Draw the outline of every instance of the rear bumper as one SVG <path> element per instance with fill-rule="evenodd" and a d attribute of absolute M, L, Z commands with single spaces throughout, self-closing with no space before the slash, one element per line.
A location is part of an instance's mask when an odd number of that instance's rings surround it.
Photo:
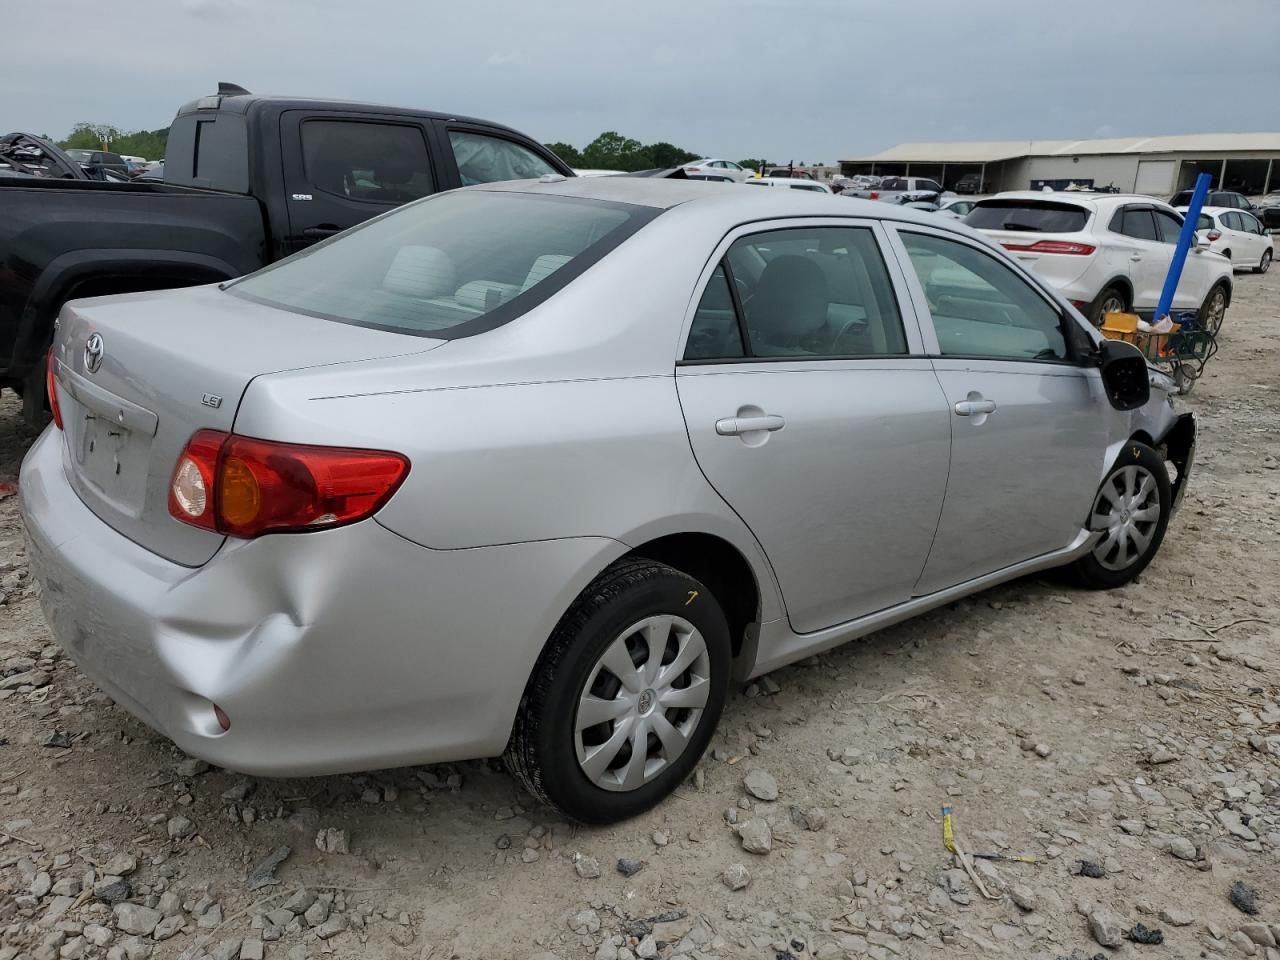
<path fill-rule="evenodd" d="M 38 440 L 22 466 L 21 494 L 33 575 L 41 582 L 44 611 L 56 638 L 81 669 L 118 703 L 192 755 L 241 772 L 278 776 L 330 773 L 496 755 L 503 750 L 532 665 L 558 619 L 585 582 L 627 548 L 607 538 L 581 538 L 452 551 L 425 549 L 370 521 L 330 531 L 228 542 L 210 562 L 196 570 L 174 564 L 123 538 L 83 505 L 64 477 L 61 433 L 51 428 Z M 223 733 L 213 714 L 215 702 L 230 718 L 231 728 Z"/>

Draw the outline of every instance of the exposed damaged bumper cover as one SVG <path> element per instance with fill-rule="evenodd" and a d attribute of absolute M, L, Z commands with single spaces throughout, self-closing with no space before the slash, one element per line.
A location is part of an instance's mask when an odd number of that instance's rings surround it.
<path fill-rule="evenodd" d="M 1197 423 L 1194 413 L 1188 412 L 1179 416 L 1173 425 L 1160 441 L 1160 448 L 1166 459 L 1176 467 L 1176 475 L 1171 482 L 1172 502 L 1172 510 L 1177 510 L 1181 503 L 1194 466 L 1197 432 Z"/>

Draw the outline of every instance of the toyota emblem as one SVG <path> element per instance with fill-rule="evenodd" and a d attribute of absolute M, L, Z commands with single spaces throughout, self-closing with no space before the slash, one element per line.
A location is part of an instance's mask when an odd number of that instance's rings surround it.
<path fill-rule="evenodd" d="M 92 333 L 87 340 L 84 351 L 84 362 L 86 370 L 90 373 L 96 373 L 101 365 L 105 350 L 103 339 L 99 333 Z"/>

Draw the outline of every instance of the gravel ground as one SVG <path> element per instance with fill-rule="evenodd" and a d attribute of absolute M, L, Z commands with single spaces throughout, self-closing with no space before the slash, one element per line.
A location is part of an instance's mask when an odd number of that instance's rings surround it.
<path fill-rule="evenodd" d="M 26 572 L 15 496 L 0 506 L 0 814 L 0 958 L 309 958 L 314 957 L 468 958 L 803 957 L 1255 957 L 1280 960 L 1280 578 L 1280 270 L 1263 277 L 1240 275 L 1217 357 L 1187 403 L 1201 415 L 1199 462 L 1184 508 L 1142 582 L 1112 593 L 1082 593 L 1051 577 L 1015 582 L 775 674 L 734 694 L 712 749 L 689 784 L 651 814 L 608 830 L 569 826 L 532 802 L 495 764 L 482 762 L 313 779 L 251 780 L 192 761 L 112 704 L 52 645 Z M 11 482 L 30 439 L 11 396 L 0 404 L 0 483 Z M 952 806 L 964 849 L 1034 857 L 1035 863 L 979 861 L 970 875 L 944 847 L 940 808 Z"/>

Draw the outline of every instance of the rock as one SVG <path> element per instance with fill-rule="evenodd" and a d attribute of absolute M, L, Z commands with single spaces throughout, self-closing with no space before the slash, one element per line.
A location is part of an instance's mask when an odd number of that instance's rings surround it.
<path fill-rule="evenodd" d="M 580 935 L 594 934 L 600 930 L 600 918 L 596 911 L 588 908 L 581 911 L 569 919 L 569 926 L 574 932 Z"/>
<path fill-rule="evenodd" d="M 154 949 L 152 945 L 144 942 L 138 936 L 134 936 L 124 942 L 123 947 L 127 960 L 147 960 L 151 955 Z"/>
<path fill-rule="evenodd" d="M 209 956 L 212 960 L 235 960 L 239 955 L 242 942 L 240 938 L 230 938 L 222 940 L 207 952 Z"/>
<path fill-rule="evenodd" d="M 414 930 L 410 927 L 396 924 L 391 927 L 388 935 L 392 942 L 401 947 L 406 947 L 410 945 L 415 938 Z"/>
<path fill-rule="evenodd" d="M 215 903 L 199 916 L 197 920 L 197 927 L 202 930 L 211 930 L 216 928 L 221 925 L 223 918 L 223 912 L 221 906 Z"/>
<path fill-rule="evenodd" d="M 778 785 L 774 777 L 763 769 L 757 768 L 748 772 L 743 781 L 744 787 L 749 794 L 758 799 L 768 802 L 777 801 L 779 794 Z"/>
<path fill-rule="evenodd" d="M 525 863 L 530 863 L 537 862 L 540 858 L 540 852 L 536 849 L 527 847 L 521 851 L 521 860 Z"/>
<path fill-rule="evenodd" d="M 317 896 L 314 892 L 304 888 L 298 888 L 282 906 L 282 909 L 288 910 L 294 914 L 302 914 L 316 902 Z"/>
<path fill-rule="evenodd" d="M 1091 934 L 1097 943 L 1103 946 L 1114 948 L 1122 945 L 1125 926 L 1123 919 L 1116 914 L 1103 908 L 1096 908 L 1089 914 L 1089 926 Z"/>
<path fill-rule="evenodd" d="M 1277 943 L 1276 939 L 1266 924 L 1254 922 L 1241 925 L 1240 931 L 1254 943 L 1263 947 L 1275 947 Z"/>
<path fill-rule="evenodd" d="M 1254 888 L 1240 881 L 1235 881 L 1229 891 L 1229 901 L 1245 914 L 1254 915 L 1258 914 L 1257 892 Z"/>
<path fill-rule="evenodd" d="M 264 956 L 264 948 L 263 943 L 260 939 L 252 938 L 246 938 L 242 943 L 239 956 L 239 960 L 263 960 Z"/>
<path fill-rule="evenodd" d="M 113 909 L 115 915 L 117 927 L 125 933 L 141 936 L 146 936 L 152 933 L 162 918 L 160 911 L 137 904 L 125 902 L 116 904 Z"/>
<path fill-rule="evenodd" d="M 626 877 L 630 877 L 641 871 L 646 864 L 646 861 L 628 858 L 620 858 L 616 864 L 616 871 Z"/>
<path fill-rule="evenodd" d="M 1157 929 L 1152 929 L 1138 922 L 1131 930 L 1125 932 L 1125 938 L 1137 944 L 1150 945 L 1161 945 L 1164 941 L 1163 931 Z"/>
<path fill-rule="evenodd" d="M 156 941 L 164 941 L 175 935 L 182 929 L 184 922 L 184 917 L 180 913 L 166 916 L 155 926 L 152 936 Z"/>
<path fill-rule="evenodd" d="M 583 879 L 595 879 L 600 877 L 601 873 L 601 869 L 597 858 L 586 856 L 576 856 L 574 863 L 574 869 L 578 876 Z"/>
<path fill-rule="evenodd" d="M 318 927 L 327 921 L 330 915 L 330 905 L 328 901 L 323 899 L 317 899 L 303 912 L 303 918 L 309 927 Z"/>
<path fill-rule="evenodd" d="M 272 925 L 278 927 L 286 927 L 293 919 L 294 915 L 291 911 L 284 908 L 278 908 L 270 911 L 265 914 L 266 920 Z M 319 918 L 319 923 L 327 917 L 327 911 L 324 917 Z"/>
<path fill-rule="evenodd" d="M 1051 748 L 1043 743 L 1036 743 L 1033 748 L 1036 755 L 1042 758 L 1046 758 L 1050 756 L 1051 752 Z"/>
<path fill-rule="evenodd" d="M 105 876 L 94 883 L 93 890 L 94 897 L 105 904 L 113 905 L 122 902 L 130 896 L 131 890 L 129 881 L 119 876 Z"/>
<path fill-rule="evenodd" d="M 664 847 L 668 845 L 670 841 L 668 834 L 663 831 L 654 831 L 651 835 L 651 839 L 655 846 L 660 847 Z"/>
<path fill-rule="evenodd" d="M 1081 860 L 1076 862 L 1075 867 L 1071 872 L 1075 874 L 1087 877 L 1093 879 L 1100 879 L 1105 878 L 1106 872 L 1103 866 L 1095 862 L 1087 860 Z"/>
<path fill-rule="evenodd" d="M 1187 911 L 1176 908 L 1166 908 L 1159 913 L 1159 919 L 1164 922 L 1172 926 L 1188 926 L 1195 922 L 1195 916 Z"/>
<path fill-rule="evenodd" d="M 40 871 L 31 882 L 28 888 L 28 892 L 33 896 L 37 898 L 41 898 L 48 894 L 52 887 L 52 878 L 48 872 Z"/>
<path fill-rule="evenodd" d="M 114 938 L 113 932 L 108 928 L 100 924 L 95 923 L 85 924 L 83 931 L 83 935 L 88 942 L 97 947 L 105 947 L 109 945 Z"/>
<path fill-rule="evenodd" d="M 157 908 L 166 917 L 179 916 L 182 914 L 181 897 L 175 890 L 168 890 L 160 896 Z"/>
<path fill-rule="evenodd" d="M 221 793 L 222 799 L 235 802 L 243 801 L 253 789 L 253 782 L 247 779 L 243 779 Z M 242 954 L 244 949 L 242 945 Z"/>
<path fill-rule="evenodd" d="M 0 690 L 17 689 L 24 686 L 30 686 L 36 688 L 47 686 L 51 680 L 51 675 L 47 672 L 40 670 L 33 670 L 10 675 L 0 679 Z"/>
<path fill-rule="evenodd" d="M 316 837 L 315 844 L 316 848 L 326 853 L 335 854 L 350 854 L 348 837 L 346 831 L 334 828 L 324 828 L 319 831 Z"/>
<path fill-rule="evenodd" d="M 1246 956 L 1254 956 L 1257 952 L 1257 947 L 1246 935 L 1239 931 L 1236 931 L 1227 938 L 1229 942 L 1233 944 L 1242 955 Z"/>
<path fill-rule="evenodd" d="M 1181 837 L 1171 837 L 1163 846 L 1169 853 L 1180 860 L 1193 861 L 1198 858 L 1198 851 L 1196 846 L 1188 839 Z"/>
<path fill-rule="evenodd" d="M 195 832 L 195 826 L 191 820 L 183 816 L 177 816 L 168 820 L 167 825 L 167 833 L 170 839 L 183 839 L 192 836 Z"/>
<path fill-rule="evenodd" d="M 505 850 L 510 848 L 512 844 L 512 840 L 510 835 L 503 833 L 498 836 L 495 842 L 496 849 Z"/>
<path fill-rule="evenodd" d="M 1030 887 L 1020 884 L 1016 884 L 1008 888 L 1008 895 L 1018 908 L 1026 912 L 1030 912 L 1035 910 L 1038 902 L 1035 893 Z"/>
<path fill-rule="evenodd" d="M 751 880 L 750 873 L 743 864 L 734 863 L 721 874 L 721 879 L 725 886 L 734 891 L 741 890 L 748 886 Z"/>
<path fill-rule="evenodd" d="M 137 862 L 135 857 L 127 853 L 117 853 L 100 866 L 102 871 L 105 875 L 126 876 L 134 872 L 137 867 Z"/>
<path fill-rule="evenodd" d="M 176 771 L 179 777 L 186 778 L 192 778 L 204 773 L 210 769 L 210 765 L 205 761 L 194 758 L 187 758 L 176 765 Z"/>
<path fill-rule="evenodd" d="M 72 741 L 70 737 L 66 732 L 54 730 L 42 742 L 42 746 L 47 748 L 68 749 L 72 746 Z"/>
<path fill-rule="evenodd" d="M 315 928 L 314 932 L 319 939 L 324 940 L 328 940 L 347 929 L 348 923 L 346 916 L 343 914 L 335 914 L 319 926 Z"/>
<path fill-rule="evenodd" d="M 754 818 L 738 826 L 737 831 L 743 849 L 751 853 L 761 855 L 768 854 L 772 846 L 772 831 L 767 822 L 759 818 Z"/>
<path fill-rule="evenodd" d="M 1234 810 L 1225 808 L 1216 812 L 1216 818 L 1223 827 L 1234 836 L 1245 841 L 1253 841 L 1257 839 L 1257 835 L 1244 824 L 1240 814 Z"/>
<path fill-rule="evenodd" d="M 814 832 L 820 831 L 826 827 L 828 820 L 827 812 L 819 807 L 805 808 L 792 807 L 791 812 L 793 821 L 807 830 Z"/>
<path fill-rule="evenodd" d="M 635 948 L 634 952 L 636 956 L 642 960 L 651 960 L 658 956 L 658 948 L 654 937 L 651 933 L 642 938 L 640 942 Z"/>
<path fill-rule="evenodd" d="M 77 936 L 67 941 L 59 950 L 59 956 L 64 960 L 82 960 L 85 955 L 87 947 L 87 942 L 83 936 Z"/>
<path fill-rule="evenodd" d="M 1170 763 L 1179 759 L 1177 756 L 1162 746 L 1157 746 L 1151 750 L 1148 756 L 1148 761 L 1154 765 L 1160 765 Z"/>
<path fill-rule="evenodd" d="M 280 882 L 275 876 L 275 870 L 292 853 L 291 846 L 281 846 L 272 851 L 252 866 L 246 876 L 246 886 L 251 891 L 276 884 Z"/>

